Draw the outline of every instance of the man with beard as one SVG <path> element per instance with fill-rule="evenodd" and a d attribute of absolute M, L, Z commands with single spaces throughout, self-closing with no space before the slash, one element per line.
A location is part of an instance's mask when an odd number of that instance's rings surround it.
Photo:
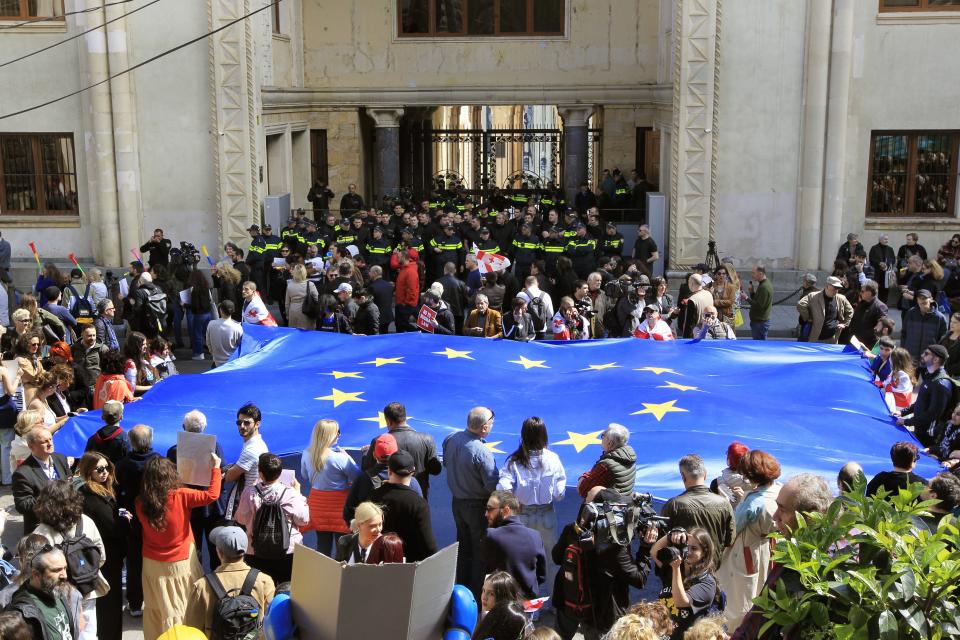
<path fill-rule="evenodd" d="M 25 572 L 29 572 L 30 577 L 14 594 L 8 609 L 19 613 L 31 628 L 34 638 L 42 638 L 46 640 L 72 640 L 79 638 L 80 634 L 70 606 L 65 595 L 68 585 L 66 559 L 61 549 L 45 546 L 43 550 L 34 557 L 27 567 L 21 568 Z"/>

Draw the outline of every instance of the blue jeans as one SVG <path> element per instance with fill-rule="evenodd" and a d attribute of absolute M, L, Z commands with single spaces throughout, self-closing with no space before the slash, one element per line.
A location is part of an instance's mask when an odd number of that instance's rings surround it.
<path fill-rule="evenodd" d="M 544 505 L 523 505 L 518 516 L 519 520 L 526 526 L 538 532 L 542 539 L 547 560 L 546 567 L 546 580 L 540 590 L 548 592 L 552 587 L 557 567 L 552 561 L 551 551 L 558 540 L 558 529 L 557 518 L 554 503 Z M 545 595 L 542 591 L 540 595 Z"/>
<path fill-rule="evenodd" d="M 182 324 L 184 313 L 184 309 L 178 304 L 171 305 L 172 321 L 172 330 L 175 346 L 182 346 Z"/>
<path fill-rule="evenodd" d="M 337 549 L 337 540 L 344 534 L 333 532 L 316 531 L 317 541 L 317 550 L 322 554 L 331 558 L 335 558 Z"/>
<path fill-rule="evenodd" d="M 2 483 L 8 485 L 12 483 L 12 472 L 10 455 L 11 451 L 11 446 L 16 434 L 13 428 L 0 429 L 0 475 L 2 475 Z"/>
<path fill-rule="evenodd" d="M 188 325 L 190 332 L 193 355 L 203 355 L 203 350 L 206 330 L 212 316 L 210 312 L 197 314 L 187 311 Z"/>
<path fill-rule="evenodd" d="M 750 325 L 752 340 L 766 340 L 771 323 L 769 320 L 761 322 L 751 321 Z"/>

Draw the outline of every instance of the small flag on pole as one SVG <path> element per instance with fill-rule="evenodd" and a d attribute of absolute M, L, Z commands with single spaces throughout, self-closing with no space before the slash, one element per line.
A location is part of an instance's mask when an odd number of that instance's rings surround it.
<path fill-rule="evenodd" d="M 135 249 L 131 249 L 131 253 L 135 259 L 139 262 L 141 266 L 143 266 L 143 262 L 141 257 L 137 252 Z"/>
<path fill-rule="evenodd" d="M 78 262 L 76 258 L 74 253 L 69 253 L 68 257 L 72 264 L 73 264 L 79 269 L 81 273 L 85 275 L 85 273 L 81 266 Z"/>
<path fill-rule="evenodd" d="M 476 256 L 479 270 L 481 275 L 492 272 L 504 271 L 510 267 L 511 263 L 507 257 L 499 254 L 491 253 L 480 250 L 476 252 Z"/>
<path fill-rule="evenodd" d="M 34 242 L 29 242 L 29 246 L 37 264 L 38 270 L 39 270 L 41 266 L 39 254 Z"/>
<path fill-rule="evenodd" d="M 201 251 L 202 253 L 206 258 L 210 266 L 212 267 L 214 266 L 214 262 L 210 256 L 208 252 L 207 248 L 205 245 L 201 245 Z"/>

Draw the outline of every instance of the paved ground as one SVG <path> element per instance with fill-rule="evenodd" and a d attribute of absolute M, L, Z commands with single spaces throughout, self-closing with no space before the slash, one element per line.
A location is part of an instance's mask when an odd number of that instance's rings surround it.
<path fill-rule="evenodd" d="M 455 541 L 455 534 L 449 496 L 446 486 L 445 478 L 441 477 L 431 484 L 431 506 L 433 518 L 439 545 L 444 546 Z M 772 313 L 770 337 L 777 340 L 790 340 L 796 337 L 797 313 L 793 304 L 774 306 Z M 13 502 L 9 487 L 3 485 L 0 489 L 0 507 L 11 512 L 2 539 L 8 549 L 13 549 L 22 532 L 22 517 L 12 509 Z M 186 375 L 202 373 L 210 369 L 210 361 L 191 361 L 189 350 L 178 350 L 176 354 L 178 358 L 177 364 L 181 373 Z M 143 636 L 139 621 L 124 613 L 124 640 L 142 640 Z M 574 494 L 561 503 L 559 517 L 561 523 L 571 522 L 575 517 L 578 503 Z M 654 597 L 659 587 L 657 579 L 653 576 L 644 590 L 635 594 L 637 599 L 644 597 Z M 299 456 L 284 459 L 287 468 L 299 468 Z M 746 323 L 737 331 L 739 339 L 750 338 L 749 327 Z M 900 314 L 895 308 L 890 314 L 897 322 L 899 328 Z M 312 533 L 307 538 L 306 543 L 312 546 L 314 542 Z"/>

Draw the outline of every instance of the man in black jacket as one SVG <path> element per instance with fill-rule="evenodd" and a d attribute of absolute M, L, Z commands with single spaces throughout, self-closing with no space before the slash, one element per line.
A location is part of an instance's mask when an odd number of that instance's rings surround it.
<path fill-rule="evenodd" d="M 398 448 L 409 453 L 414 459 L 415 477 L 420 487 L 424 498 L 428 498 L 429 490 L 429 475 L 439 475 L 442 470 L 442 465 L 437 454 L 437 444 L 431 435 L 418 432 L 407 425 L 407 414 L 404 405 L 398 402 L 392 402 L 384 407 L 382 412 L 384 422 L 389 434 L 394 437 Z M 365 452 L 361 462 L 362 470 L 368 470 L 377 463 L 376 456 L 377 438 L 374 438 Z"/>
<path fill-rule="evenodd" d="M 867 348 L 871 348 L 876 339 L 874 329 L 878 321 L 883 317 L 887 315 L 888 309 L 878 296 L 878 283 L 872 280 L 868 280 L 860 287 L 859 298 L 854 311 L 850 325 L 850 332 L 860 340 Z"/>
<path fill-rule="evenodd" d="M 409 562 L 415 562 L 428 558 L 438 550 L 432 527 L 429 505 L 425 499 L 417 494 L 410 486 L 415 472 L 413 457 L 407 451 L 399 450 L 390 456 L 388 464 L 388 481 L 370 493 L 370 501 L 382 506 L 384 510 L 383 531 L 396 533 L 403 540 L 405 560 Z"/>
<path fill-rule="evenodd" d="M 26 442 L 32 454 L 12 474 L 12 491 L 16 510 L 24 517 L 24 535 L 31 533 L 39 524 L 33 510 L 41 491 L 51 482 L 61 479 L 67 479 L 72 476 L 66 456 L 54 452 L 52 435 L 47 428 L 39 426 L 34 428 L 26 435 Z"/>
<path fill-rule="evenodd" d="M 454 319 L 455 335 L 462 335 L 464 319 L 468 304 L 467 290 L 464 282 L 456 277 L 457 266 L 451 262 L 447 262 L 444 266 L 443 271 L 444 275 L 438 280 L 443 286 L 442 300 L 446 303 Z"/>
<path fill-rule="evenodd" d="M 893 415 L 899 415 L 897 425 L 912 427 L 915 437 L 926 447 L 935 446 L 942 434 L 935 432 L 938 422 L 946 418 L 953 409 L 950 405 L 953 393 L 953 384 L 943 368 L 948 358 L 948 353 L 945 347 L 939 344 L 931 344 L 920 355 L 919 379 L 916 400 L 912 405 Z"/>
<path fill-rule="evenodd" d="M 369 272 L 369 282 L 368 286 L 374 301 L 380 312 L 380 334 L 387 334 L 389 326 L 394 319 L 394 284 L 383 277 L 383 269 L 378 266 L 372 266 Z"/>
<path fill-rule="evenodd" d="M 161 264 L 165 266 L 169 264 L 169 255 L 172 245 L 171 240 L 164 238 L 164 234 L 163 230 L 158 228 L 154 230 L 152 238 L 146 243 L 140 247 L 141 253 L 148 253 L 148 262 L 150 267 Z"/>
<path fill-rule="evenodd" d="M 102 412 L 103 426 L 88 439 L 85 450 L 98 452 L 105 456 L 115 465 L 123 458 L 129 454 L 131 449 L 128 437 L 120 425 L 123 415 L 123 404 L 115 400 L 109 400 L 103 405 Z"/>
<path fill-rule="evenodd" d="M 317 179 L 307 194 L 307 200 L 313 204 L 314 219 L 318 221 L 329 212 L 329 201 L 335 197 L 334 191 L 333 193 L 326 184 Z"/>
<path fill-rule="evenodd" d="M 21 569 L 30 576 L 14 594 L 7 609 L 19 613 L 30 628 L 33 638 L 48 640 L 80 637 L 77 621 L 74 617 L 74 609 L 63 594 L 68 583 L 67 574 L 67 562 L 62 550 L 48 546 L 32 559 L 30 565 Z"/>
<path fill-rule="evenodd" d="M 524 525 L 517 516 L 521 507 L 516 497 L 509 491 L 494 491 L 487 502 L 485 514 L 488 524 L 484 546 L 484 555 L 487 574 L 500 570 L 508 572 L 516 579 L 525 598 L 532 599 L 540 596 L 540 589 L 546 579 L 546 561 L 542 538 L 538 532 Z"/>

